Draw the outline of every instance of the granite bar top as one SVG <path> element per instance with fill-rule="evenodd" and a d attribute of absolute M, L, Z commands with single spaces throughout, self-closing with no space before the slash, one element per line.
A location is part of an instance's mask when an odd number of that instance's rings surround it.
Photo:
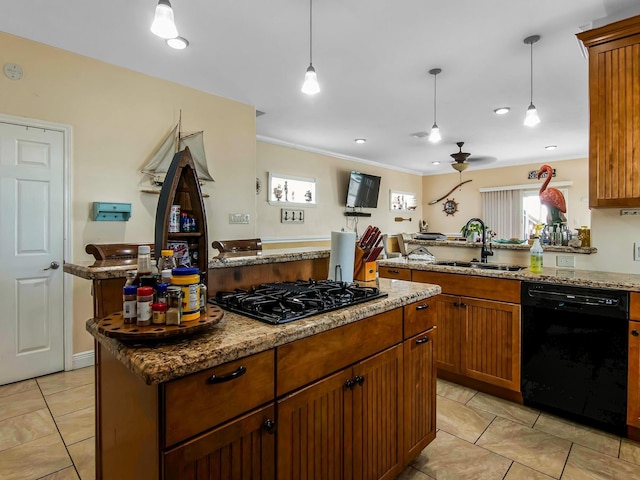
<path fill-rule="evenodd" d="M 407 242 L 410 245 L 439 246 L 448 247 L 477 248 L 481 248 L 481 242 L 473 242 L 450 240 L 423 240 L 413 239 Z M 593 247 L 584 247 L 576 248 L 568 246 L 548 245 L 542 245 L 543 251 L 548 252 L 582 254 L 592 254 L 597 253 L 597 248 Z M 491 242 L 491 248 L 496 249 L 515 250 L 528 251 L 532 247 L 528 243 L 518 244 L 508 244 Z"/>
<path fill-rule="evenodd" d="M 412 270 L 419 270 L 496 278 L 501 278 L 578 286 L 615 289 L 640 292 L 640 274 L 619 273 L 548 267 L 543 267 L 543 272 L 538 274 L 530 272 L 528 266 L 520 271 L 488 270 L 465 267 L 460 267 L 441 265 L 436 265 L 423 260 L 415 260 L 403 258 L 394 258 L 377 261 L 379 266 L 387 267 L 408 268 Z"/>
<path fill-rule="evenodd" d="M 208 266 L 211 269 L 236 267 L 252 265 L 280 263 L 301 260 L 311 260 L 321 258 L 329 258 L 330 251 L 326 248 L 310 247 L 298 247 L 300 248 L 279 249 L 221 254 L 211 259 Z M 122 260 L 87 261 L 75 263 L 64 263 L 63 271 L 78 277 L 90 280 L 95 280 L 126 277 L 126 271 L 137 269 L 137 260 L 133 259 Z"/>
<path fill-rule="evenodd" d="M 437 285 L 386 279 L 380 279 L 373 283 L 389 295 L 383 298 L 280 325 L 270 325 L 245 316 L 226 311 L 220 322 L 203 333 L 187 338 L 149 345 L 130 345 L 102 335 L 97 331 L 97 319 L 87 320 L 86 328 L 104 347 L 147 384 L 158 384 L 285 344 L 303 338 L 338 327 L 418 301 L 440 294 L 442 289 Z"/>

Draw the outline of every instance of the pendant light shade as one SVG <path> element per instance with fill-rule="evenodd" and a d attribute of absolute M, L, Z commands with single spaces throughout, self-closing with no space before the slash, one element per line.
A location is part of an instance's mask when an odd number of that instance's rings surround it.
<path fill-rule="evenodd" d="M 152 33 L 164 39 L 168 39 L 178 37 L 178 32 L 175 24 L 173 11 L 169 0 L 159 0 L 157 7 L 156 7 L 154 19 L 150 29 Z"/>
<path fill-rule="evenodd" d="M 320 87 L 317 79 L 317 75 L 315 70 L 312 64 L 312 0 L 310 0 L 309 19 L 310 17 L 309 26 L 309 42 L 310 62 L 305 74 L 305 79 L 301 89 L 302 92 L 308 95 L 314 95 L 320 92 Z"/>
<path fill-rule="evenodd" d="M 434 68 L 429 71 L 430 74 L 434 76 L 434 122 L 429 135 L 429 141 L 432 143 L 436 143 L 440 141 L 441 137 L 440 130 L 437 124 L 436 118 L 437 105 L 436 107 L 437 91 L 437 75 L 443 71 L 439 68 Z"/>
<path fill-rule="evenodd" d="M 540 123 L 540 119 L 536 108 L 533 102 L 533 44 L 539 41 L 541 37 L 538 35 L 533 35 L 524 39 L 524 43 L 530 45 L 530 104 L 526 112 L 524 123 L 525 126 L 532 127 Z"/>

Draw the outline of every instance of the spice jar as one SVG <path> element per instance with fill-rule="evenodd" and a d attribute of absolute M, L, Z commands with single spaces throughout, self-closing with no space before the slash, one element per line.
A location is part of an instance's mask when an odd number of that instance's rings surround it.
<path fill-rule="evenodd" d="M 169 286 L 167 289 L 167 299 L 166 322 L 167 325 L 181 325 L 182 309 L 182 297 L 183 293 L 180 287 L 174 286 Z"/>
<path fill-rule="evenodd" d="M 166 313 L 167 307 L 166 303 L 154 303 L 152 306 L 152 324 L 166 324 Z"/>
<path fill-rule="evenodd" d="M 162 303 L 166 304 L 167 302 L 167 289 L 169 285 L 168 283 L 158 283 L 156 289 L 156 299 L 157 303 Z"/>
<path fill-rule="evenodd" d="M 198 268 L 179 267 L 172 270 L 171 285 L 175 286 L 179 286 L 183 293 L 182 302 L 182 321 L 186 321 L 199 319 L 200 315 L 200 278 Z"/>
<path fill-rule="evenodd" d="M 125 324 L 129 324 L 136 323 L 137 317 L 137 287 L 132 285 L 126 285 L 123 289 L 123 318 Z"/>
<path fill-rule="evenodd" d="M 176 261 L 174 255 L 174 251 L 170 249 L 166 249 L 161 251 L 161 256 L 158 262 L 157 266 L 159 271 L 163 272 L 166 270 L 171 270 L 177 267 Z"/>
<path fill-rule="evenodd" d="M 146 326 L 151 324 L 152 315 L 153 293 L 153 287 L 141 287 L 137 289 L 137 325 L 142 326 Z"/>

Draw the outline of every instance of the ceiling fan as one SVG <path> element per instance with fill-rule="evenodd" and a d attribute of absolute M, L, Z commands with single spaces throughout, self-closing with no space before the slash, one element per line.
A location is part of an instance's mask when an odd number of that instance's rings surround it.
<path fill-rule="evenodd" d="M 455 161 L 455 162 L 451 164 L 453 168 L 459 172 L 461 172 L 467 169 L 469 165 L 479 165 L 483 164 L 490 163 L 497 160 L 497 157 L 483 156 L 471 156 L 471 154 L 466 152 L 462 152 L 462 147 L 464 144 L 464 142 L 457 142 L 456 144 L 459 148 L 459 152 L 454 153 L 450 155 Z"/>

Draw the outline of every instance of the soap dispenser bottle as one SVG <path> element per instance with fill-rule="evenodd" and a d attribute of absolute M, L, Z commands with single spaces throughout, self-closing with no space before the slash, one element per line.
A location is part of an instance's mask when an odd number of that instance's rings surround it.
<path fill-rule="evenodd" d="M 534 237 L 534 241 L 532 246 L 530 250 L 530 271 L 533 273 L 542 273 L 543 269 L 543 250 L 540 243 L 540 231 L 544 225 L 536 223 Z"/>

